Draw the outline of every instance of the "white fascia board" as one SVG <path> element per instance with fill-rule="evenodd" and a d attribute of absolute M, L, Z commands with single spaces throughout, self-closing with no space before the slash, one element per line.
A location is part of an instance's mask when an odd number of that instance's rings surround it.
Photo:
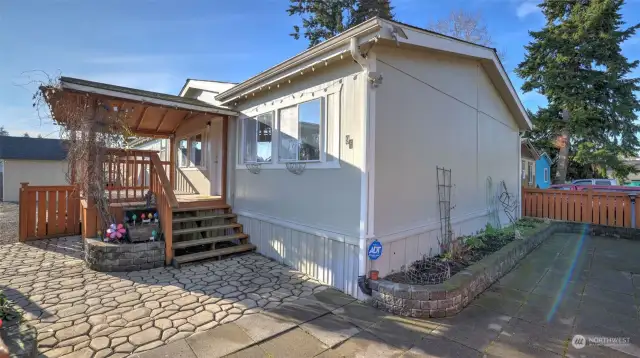
<path fill-rule="evenodd" d="M 532 126 L 531 122 L 520 100 L 494 50 L 488 48 L 483 46 L 473 44 L 432 33 L 427 31 L 423 31 L 394 22 L 385 20 L 381 20 L 384 24 L 384 29 L 379 31 L 381 38 L 387 40 L 397 42 L 399 46 L 403 44 L 427 48 L 455 55 L 469 57 L 480 60 L 509 109 L 516 120 L 519 128 L 522 130 L 530 130 Z M 398 35 L 397 39 L 392 36 L 391 30 L 393 26 L 400 27 L 408 35 L 406 39 Z"/>
<path fill-rule="evenodd" d="M 307 50 L 261 73 L 251 78 L 216 96 L 216 99 L 225 105 L 236 99 L 252 93 L 261 87 L 265 87 L 272 83 L 276 83 L 292 75 L 298 74 L 301 70 L 322 64 L 326 61 L 333 59 L 341 54 L 348 55 L 350 38 L 354 37 L 358 38 L 359 45 L 366 43 L 379 36 L 378 31 L 381 27 L 381 19 L 374 18 L 352 28 L 337 36 Z"/>
<path fill-rule="evenodd" d="M 197 111 L 207 113 L 234 116 L 238 116 L 235 111 L 213 108 L 189 104 L 167 100 L 150 97 L 142 96 L 105 89 L 70 83 L 62 83 L 62 88 L 81 92 L 98 94 L 118 98 L 126 99 L 138 102 L 149 103 L 176 108 L 187 110 Z"/>
<path fill-rule="evenodd" d="M 193 88 L 206 91 L 212 92 L 217 95 L 232 88 L 237 85 L 233 83 L 214 81 L 202 80 L 192 79 L 188 79 L 180 92 L 179 96 L 184 97 L 187 91 Z"/>

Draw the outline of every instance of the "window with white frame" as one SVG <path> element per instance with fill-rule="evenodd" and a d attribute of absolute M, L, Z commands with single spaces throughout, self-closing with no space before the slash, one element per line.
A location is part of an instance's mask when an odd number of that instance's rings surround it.
<path fill-rule="evenodd" d="M 205 167 L 204 155 L 205 153 L 204 147 L 205 141 L 205 133 L 198 133 L 187 138 L 183 138 L 178 141 L 177 152 L 178 150 L 177 157 L 178 167 L 184 168 L 195 167 Z"/>
<path fill-rule="evenodd" d="M 244 163 L 262 163 L 271 162 L 272 158 L 272 140 L 273 132 L 274 112 L 267 112 L 251 118 L 245 118 L 243 122 L 244 132 L 244 144 L 243 157 Z"/>
<path fill-rule="evenodd" d="M 279 162 L 305 162 L 320 161 L 321 157 L 321 144 L 323 116 L 323 100 L 319 98 L 281 109 L 279 113 Z"/>
<path fill-rule="evenodd" d="M 169 160 L 167 148 L 167 139 L 162 139 L 158 142 L 160 142 L 160 148 L 159 157 L 161 161 L 167 161 Z"/>
<path fill-rule="evenodd" d="M 238 152 L 238 169 L 245 168 L 245 164 L 256 163 L 261 164 L 262 169 L 285 169 L 290 162 L 305 162 L 307 169 L 340 168 L 339 156 L 340 140 L 340 95 L 341 85 L 337 84 L 329 88 L 308 89 L 301 93 L 294 93 L 279 100 L 257 105 L 263 112 L 258 112 L 254 107 L 246 110 L 252 117 L 242 119 L 238 128 L 239 144 L 237 148 Z M 321 91 L 322 96 L 316 95 Z M 313 95 L 307 97 L 308 92 Z"/>
<path fill-rule="evenodd" d="M 544 182 L 549 182 L 549 170 L 548 168 L 544 168 Z"/>
<path fill-rule="evenodd" d="M 528 165 L 528 180 L 529 184 L 533 184 L 533 164 L 529 162 Z"/>

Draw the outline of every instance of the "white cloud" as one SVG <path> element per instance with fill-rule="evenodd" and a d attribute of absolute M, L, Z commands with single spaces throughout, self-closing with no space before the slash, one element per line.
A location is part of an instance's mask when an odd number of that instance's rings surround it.
<path fill-rule="evenodd" d="M 526 0 L 517 6 L 516 10 L 516 14 L 518 18 L 522 19 L 530 15 L 535 13 L 540 12 L 540 8 L 536 5 L 538 5 L 539 1 L 535 0 Z"/>

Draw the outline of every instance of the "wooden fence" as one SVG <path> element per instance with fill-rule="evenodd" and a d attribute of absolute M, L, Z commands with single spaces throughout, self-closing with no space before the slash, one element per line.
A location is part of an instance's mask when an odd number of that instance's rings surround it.
<path fill-rule="evenodd" d="M 640 205 L 639 200 L 635 200 L 635 193 L 586 190 L 555 190 L 522 188 L 522 216 L 581 222 L 620 227 L 636 227 L 636 223 L 640 223 Z"/>
<path fill-rule="evenodd" d="M 68 235 L 76 235 L 80 234 L 80 218 L 79 199 L 74 186 L 29 186 L 28 183 L 21 183 L 19 198 L 19 241 L 49 238 Z"/>

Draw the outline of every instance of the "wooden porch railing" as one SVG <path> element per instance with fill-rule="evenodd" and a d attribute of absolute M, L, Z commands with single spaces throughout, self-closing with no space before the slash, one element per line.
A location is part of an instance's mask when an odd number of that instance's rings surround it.
<path fill-rule="evenodd" d="M 106 178 L 106 184 L 105 191 L 110 202 L 127 202 L 140 201 L 144 200 L 145 195 L 150 188 L 151 178 L 150 172 L 152 155 L 157 155 L 157 151 L 130 149 L 109 148 L 106 152 L 106 157 L 103 163 L 103 168 Z M 162 170 L 169 176 L 172 169 L 169 161 L 160 161 Z"/>
<path fill-rule="evenodd" d="M 150 154 L 150 181 L 151 192 L 155 195 L 156 201 L 156 207 L 159 215 L 161 228 L 164 236 L 165 244 L 165 252 L 166 264 L 170 264 L 173 258 L 172 241 L 173 237 L 172 230 L 172 223 L 173 209 L 178 208 L 178 202 L 166 172 L 157 154 L 157 153 Z"/>
<path fill-rule="evenodd" d="M 79 197 L 74 186 L 30 186 L 26 183 L 21 183 L 19 198 L 19 227 L 18 232 L 20 241 L 49 238 L 60 236 L 80 234 L 80 208 Z"/>
<path fill-rule="evenodd" d="M 585 190 L 555 190 L 522 188 L 522 215 L 524 216 L 590 223 L 594 224 L 621 227 L 637 227 L 636 223 L 640 223 L 640 200 L 635 200 L 635 193 Z"/>

